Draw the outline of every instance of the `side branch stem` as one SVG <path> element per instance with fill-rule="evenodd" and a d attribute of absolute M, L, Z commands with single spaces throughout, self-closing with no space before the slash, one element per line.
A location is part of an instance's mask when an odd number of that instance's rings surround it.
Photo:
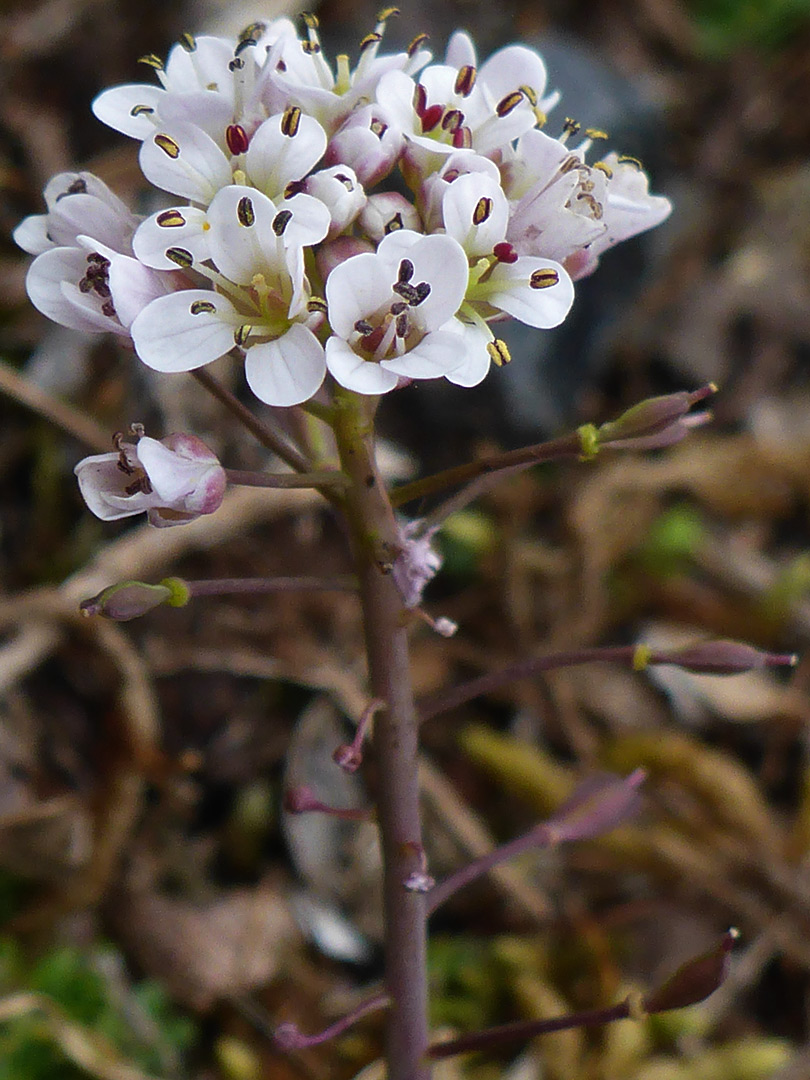
<path fill-rule="evenodd" d="M 387 1080 L 427 1080 L 431 1072 L 425 1058 L 428 1042 L 426 954 L 426 896 L 407 889 L 404 882 L 422 869 L 423 854 L 418 791 L 418 721 L 414 704 L 403 603 L 389 568 L 399 544 L 398 529 L 387 493 L 376 465 L 370 411 L 374 401 L 343 391 L 338 396 L 335 430 L 342 468 L 352 483 L 345 498 L 362 602 L 371 694 L 386 703 L 375 719 L 373 744 L 378 780 L 376 796 L 384 866 L 386 990 L 391 999 L 387 1035 Z"/>
<path fill-rule="evenodd" d="M 392 494 L 392 502 L 396 506 L 454 487 L 471 482 L 484 475 L 520 467 L 525 467 L 560 459 L 582 456 L 582 444 L 578 432 L 557 439 L 482 458 L 420 479 L 398 487 Z"/>

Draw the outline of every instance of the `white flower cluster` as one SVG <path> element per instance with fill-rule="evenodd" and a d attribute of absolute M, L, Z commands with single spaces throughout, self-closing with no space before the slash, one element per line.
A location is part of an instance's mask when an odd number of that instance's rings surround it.
<path fill-rule="evenodd" d="M 543 59 L 522 45 L 503 48 L 478 68 L 473 42 L 461 31 L 452 36 L 444 62 L 434 65 L 419 36 L 404 53 L 382 54 L 379 47 L 390 9 L 362 42 L 356 68 L 340 55 L 333 71 L 323 56 L 313 16 L 302 39 L 289 19 L 251 25 L 236 39 L 184 36 L 165 61 L 146 56 L 161 85 L 122 85 L 101 93 L 92 106 L 98 119 L 141 143 L 140 164 L 147 181 L 175 197 L 164 209 L 141 221 L 95 176 L 82 172 L 56 175 L 45 188 L 46 214 L 26 218 L 15 231 L 16 243 L 35 256 L 26 284 L 36 308 L 63 326 L 130 337 L 138 356 L 154 370 L 169 372 L 191 371 L 231 351 L 244 357 L 246 379 L 259 400 L 287 407 L 312 398 L 328 372 L 340 385 L 363 394 L 381 394 L 409 380 L 442 377 L 465 387 L 481 382 L 493 361 L 508 362 L 506 346 L 492 335 L 491 324 L 509 316 L 541 329 L 562 323 L 574 299 L 573 281 L 591 272 L 606 247 L 661 222 L 671 210 L 667 199 L 649 195 L 647 179 L 637 162 L 610 154 L 590 164 L 585 160 L 598 131 L 572 146 L 579 126 L 567 119 L 557 139 L 542 130 L 557 95 L 547 95 Z"/>

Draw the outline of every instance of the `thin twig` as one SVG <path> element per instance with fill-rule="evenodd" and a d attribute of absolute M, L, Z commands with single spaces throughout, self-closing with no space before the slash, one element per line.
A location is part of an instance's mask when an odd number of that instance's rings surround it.
<path fill-rule="evenodd" d="M 256 438 L 264 446 L 275 453 L 295 470 L 305 473 L 309 468 L 309 461 L 286 438 L 265 424 L 232 393 L 203 368 L 191 372 L 194 378 L 236 417 Z"/>
<path fill-rule="evenodd" d="M 0 390 L 81 442 L 91 449 L 101 453 L 112 449 L 111 432 L 106 431 L 92 419 L 76 408 L 55 398 L 18 372 L 5 361 L 0 360 Z"/>

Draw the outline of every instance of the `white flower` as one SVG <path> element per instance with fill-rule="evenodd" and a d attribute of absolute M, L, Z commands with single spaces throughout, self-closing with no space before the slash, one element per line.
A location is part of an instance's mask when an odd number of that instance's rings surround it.
<path fill-rule="evenodd" d="M 189 250 L 169 248 L 174 264 L 193 268 L 214 283 L 217 289 L 186 289 L 161 298 L 146 307 L 131 326 L 137 355 L 152 369 L 167 372 L 190 371 L 207 364 L 238 345 L 245 353 L 245 376 L 255 395 L 269 404 L 288 406 L 307 400 L 319 387 L 325 375 L 324 350 L 310 327 L 319 317 L 308 312 L 309 291 L 305 275 L 302 243 L 315 244 L 325 236 L 329 226 L 329 212 L 318 201 L 302 195 L 288 201 L 281 211 L 256 189 L 231 184 L 216 195 L 207 211 L 209 253 L 217 271 L 196 264 Z M 320 213 L 294 225 L 296 201 L 305 200 L 305 219 L 312 207 L 320 207 Z M 288 229 L 296 240 L 287 242 Z"/>
<path fill-rule="evenodd" d="M 533 257 L 520 257 L 504 242 L 509 216 L 508 202 L 498 182 L 483 173 L 469 173 L 456 179 L 446 190 L 443 201 L 443 214 L 446 230 L 463 248 L 474 265 L 466 297 L 468 303 L 486 318 L 502 311 L 531 326 L 545 329 L 559 325 L 568 313 L 574 298 L 573 285 L 565 269 L 555 261 Z"/>
<path fill-rule="evenodd" d="M 536 125 L 547 78 L 544 62 L 535 52 L 522 46 L 513 46 L 497 51 L 478 71 L 471 42 L 465 35 L 455 35 L 448 52 L 449 60 L 443 65 L 430 65 L 422 71 L 417 84 L 402 71 L 391 71 L 383 77 L 378 88 L 378 100 L 387 110 L 408 141 L 406 156 L 412 169 L 424 175 L 440 167 L 441 159 L 436 155 L 447 155 L 462 149 L 472 149 L 480 155 L 493 155 Z"/>
<path fill-rule="evenodd" d="M 228 125 L 239 125 L 251 129 L 267 116 L 260 99 L 266 88 L 263 77 L 277 64 L 279 52 L 289 41 L 298 44 L 295 28 L 289 20 L 282 18 L 265 25 L 257 23 L 245 29 L 239 40 L 210 36 L 193 37 L 186 35 L 170 50 L 165 66 L 158 56 L 143 57 L 144 62 L 154 70 L 162 85 L 128 84 L 111 88 L 101 93 L 92 104 L 93 111 L 100 120 L 117 131 L 139 140 L 149 137 L 159 123 L 179 120 L 196 124 L 217 141 L 224 140 Z"/>
<path fill-rule="evenodd" d="M 451 323 L 462 302 L 467 285 L 468 265 L 463 249 L 449 236 L 423 236 L 403 229 L 384 237 L 375 253 L 359 254 L 335 267 L 325 282 L 329 319 L 333 332 L 326 345 L 326 360 L 329 371 L 341 385 L 361 393 L 382 394 L 394 388 L 401 378 L 420 379 L 441 377 L 456 369 L 465 359 L 459 352 L 459 339 Z"/>
<path fill-rule="evenodd" d="M 81 493 L 90 510 L 100 519 L 110 521 L 147 512 L 150 525 L 165 527 L 187 523 L 202 515 L 214 512 L 221 504 L 226 486 L 226 474 L 213 452 L 196 436 L 176 433 L 159 440 L 142 436 L 136 444 L 118 439 L 117 451 L 85 458 L 74 467 Z"/>
<path fill-rule="evenodd" d="M 564 320 L 573 302 L 574 291 L 570 276 L 559 263 L 535 257 L 519 257 L 510 244 L 504 241 L 509 215 L 508 202 L 497 180 L 485 172 L 475 171 L 459 176 L 445 186 L 441 212 L 447 233 L 458 242 L 471 262 L 468 286 L 459 316 L 467 360 L 458 370 L 448 373 L 447 378 L 461 385 L 472 386 L 486 377 L 492 357 L 503 363 L 509 356 L 501 353 L 487 322 L 507 314 L 529 325 L 544 329 L 556 326 Z"/>

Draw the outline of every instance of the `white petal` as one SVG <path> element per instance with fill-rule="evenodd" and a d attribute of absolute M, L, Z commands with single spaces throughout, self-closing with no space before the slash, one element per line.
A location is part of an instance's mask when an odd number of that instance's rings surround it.
<path fill-rule="evenodd" d="M 159 500 L 161 505 L 179 510 L 190 511 L 198 508 L 191 505 L 205 495 L 206 480 L 211 472 L 211 464 L 189 459 L 166 446 L 160 441 L 147 437 L 142 437 L 137 444 L 137 455 Z"/>
<path fill-rule="evenodd" d="M 166 92 L 162 88 L 145 84 L 127 84 L 111 88 L 98 95 L 92 103 L 92 111 L 98 119 L 115 130 L 136 139 L 143 140 L 155 131 L 155 122 L 161 99 L 165 96 Z M 144 107 L 152 112 L 143 112 Z"/>
<path fill-rule="evenodd" d="M 167 281 L 159 272 L 142 265 L 137 259 L 122 255 L 118 255 L 111 259 L 109 270 L 109 284 L 116 313 L 123 327 L 129 328 L 136 317 L 149 303 L 167 292 Z"/>
<path fill-rule="evenodd" d="M 385 393 L 395 388 L 400 380 L 395 373 L 386 370 L 378 364 L 364 360 L 355 353 L 342 338 L 331 336 L 326 343 L 326 362 L 328 369 L 337 382 L 346 388 L 364 394 L 375 395 Z"/>
<path fill-rule="evenodd" d="M 299 324 L 293 324 L 285 335 L 274 341 L 253 346 L 247 350 L 245 361 L 245 375 L 250 388 L 258 398 L 268 404 L 278 406 L 291 406 L 309 400 L 320 387 L 325 377 L 326 367 L 323 347 L 311 331 Z"/>
<path fill-rule="evenodd" d="M 77 464 L 74 470 L 83 499 L 92 513 L 103 520 L 117 520 L 140 513 L 147 509 L 151 498 L 142 492 L 138 492 L 131 496 L 126 495 L 125 486 L 129 481 L 126 475 L 118 467 L 119 453 L 107 453 L 86 458 Z"/>
<path fill-rule="evenodd" d="M 13 231 L 12 236 L 15 243 L 26 252 L 33 255 L 38 255 L 57 245 L 48 235 L 48 216 L 43 214 L 29 215 L 20 222 Z"/>
<path fill-rule="evenodd" d="M 226 128 L 232 123 L 233 111 L 233 102 L 228 98 L 211 91 L 200 90 L 192 93 L 167 93 L 160 104 L 160 122 L 168 125 L 177 121 L 191 123 L 205 131 L 220 147 L 223 151 L 227 153 Z"/>
<path fill-rule="evenodd" d="M 382 361 L 380 366 L 401 376 L 425 379 L 441 377 L 458 368 L 463 358 L 458 334 L 440 330 L 426 335 L 418 345 L 400 357 Z"/>
<path fill-rule="evenodd" d="M 54 322 L 72 329 L 99 332 L 111 329 L 112 320 L 102 314 L 98 305 L 88 300 L 88 306 L 77 307 L 65 294 L 62 288 L 63 283 L 76 283 L 83 278 L 87 268 L 86 254 L 83 250 L 73 247 L 58 247 L 40 254 L 30 266 L 26 279 L 26 287 L 30 300 L 36 308 Z"/>
<path fill-rule="evenodd" d="M 459 349 L 463 359 L 459 366 L 446 374 L 448 381 L 463 387 L 472 387 L 478 385 L 488 374 L 491 362 L 487 347 L 488 342 L 492 340 L 492 335 L 480 327 L 454 319 L 450 328 L 461 336 L 462 343 Z"/>
<path fill-rule="evenodd" d="M 495 245 L 504 239 L 509 215 L 509 205 L 499 183 L 483 173 L 467 173 L 450 183 L 443 197 L 443 218 L 447 233 L 460 243 L 469 258 L 476 258 L 491 254 Z M 475 224 L 474 219 L 481 200 L 487 200 L 491 208 L 487 217 L 479 224 Z"/>
<path fill-rule="evenodd" d="M 295 136 L 287 136 L 280 130 L 284 113 L 270 118 L 260 125 L 252 137 L 245 158 L 245 169 L 252 183 L 271 198 L 280 196 L 289 182 L 302 179 L 322 157 L 327 145 L 327 136 L 320 124 L 311 116 L 302 113 Z"/>
<path fill-rule="evenodd" d="M 293 216 L 283 233 L 285 245 L 311 246 L 320 242 L 328 233 L 331 221 L 329 209 L 320 199 L 304 193 L 299 193 L 279 203 L 278 210 L 292 210 Z"/>
<path fill-rule="evenodd" d="M 477 63 L 475 47 L 469 35 L 461 31 L 455 31 L 449 39 L 445 59 L 446 64 L 457 69 L 463 66 L 470 66 L 475 67 Z"/>
<path fill-rule="evenodd" d="M 143 142 L 139 157 L 141 168 L 147 178 L 158 187 L 173 193 L 205 204 L 209 203 L 218 190 L 233 181 L 229 161 L 210 136 L 193 124 L 177 121 L 171 124 L 162 125 Z"/>
<path fill-rule="evenodd" d="M 326 281 L 325 290 L 331 328 L 341 338 L 348 339 L 354 331 L 355 323 L 373 313 L 385 302 L 392 298 L 391 285 L 396 279 L 375 253 L 361 253 L 346 260 L 333 269 Z"/>
<path fill-rule="evenodd" d="M 166 61 L 165 74 L 172 93 L 181 93 L 210 88 L 228 96 L 231 90 L 233 78 L 228 66 L 233 57 L 234 42 L 223 37 L 202 35 L 196 38 L 194 51 L 190 54 L 180 43 L 173 46 Z"/>
<path fill-rule="evenodd" d="M 490 94 L 495 104 L 508 94 L 523 86 L 531 87 L 539 99 L 543 95 L 547 80 L 546 66 L 539 54 L 524 46 L 514 45 L 503 48 L 492 55 L 480 68 L 478 78 Z"/>
<path fill-rule="evenodd" d="M 236 284 L 249 285 L 256 274 L 263 273 L 265 277 L 286 271 L 283 244 L 272 228 L 277 209 L 269 198 L 254 188 L 231 184 L 219 191 L 209 206 L 207 215 L 210 228 L 208 239 L 212 259 L 221 273 Z"/>
<path fill-rule="evenodd" d="M 424 281 L 430 285 L 431 291 L 424 301 L 410 310 L 426 331 L 437 329 L 455 315 L 461 305 L 468 285 L 469 271 L 467 256 L 457 241 L 446 235 L 421 236 L 407 247 L 407 259 L 412 262 L 415 269 L 410 283 L 417 285 Z M 395 270 L 391 282 L 396 281 L 396 271 L 402 257 L 403 246 L 411 239 L 404 237 L 405 229 L 387 235 L 378 246 L 378 256 L 385 261 Z"/>
<path fill-rule="evenodd" d="M 210 362 L 228 352 L 234 346 L 234 330 L 242 321 L 233 307 L 222 295 L 206 290 L 182 290 L 154 300 L 140 313 L 131 326 L 131 332 L 136 351 L 145 364 L 155 370 L 167 372 L 180 372 L 193 370 Z M 216 309 L 212 312 L 205 310 L 210 304 Z M 202 305 L 193 312 L 192 307 Z"/>
<path fill-rule="evenodd" d="M 133 237 L 132 246 L 135 254 L 146 266 L 164 270 L 176 270 L 179 265 L 166 257 L 165 252 L 169 248 L 178 247 L 189 252 L 195 262 L 203 262 L 211 256 L 206 228 L 207 216 L 206 211 L 193 207 L 179 207 L 161 211 L 153 215 L 141 224 Z"/>
<path fill-rule="evenodd" d="M 494 269 L 489 282 L 503 287 L 487 294 L 487 301 L 493 306 L 509 314 L 527 325 L 543 329 L 557 326 L 564 320 L 572 305 L 574 297 L 573 283 L 564 268 L 556 262 L 528 257 L 522 257 L 512 264 L 498 264 Z M 550 270 L 558 275 L 558 284 L 534 290 L 529 284 L 532 273 L 537 270 Z"/>
<path fill-rule="evenodd" d="M 57 244 L 73 244 L 79 234 L 89 235 L 117 251 L 126 252 L 130 250 L 132 235 L 138 220 L 127 211 L 122 214 L 116 209 L 109 206 L 93 195 L 87 194 L 72 194 L 64 197 L 49 215 L 48 233 Z"/>
<path fill-rule="evenodd" d="M 94 197 L 123 217 L 131 216 L 127 205 L 114 194 L 108 186 L 99 178 L 87 171 L 59 173 L 52 177 L 45 186 L 43 193 L 48 210 L 53 211 L 64 198 L 76 194 L 87 194 Z"/>

